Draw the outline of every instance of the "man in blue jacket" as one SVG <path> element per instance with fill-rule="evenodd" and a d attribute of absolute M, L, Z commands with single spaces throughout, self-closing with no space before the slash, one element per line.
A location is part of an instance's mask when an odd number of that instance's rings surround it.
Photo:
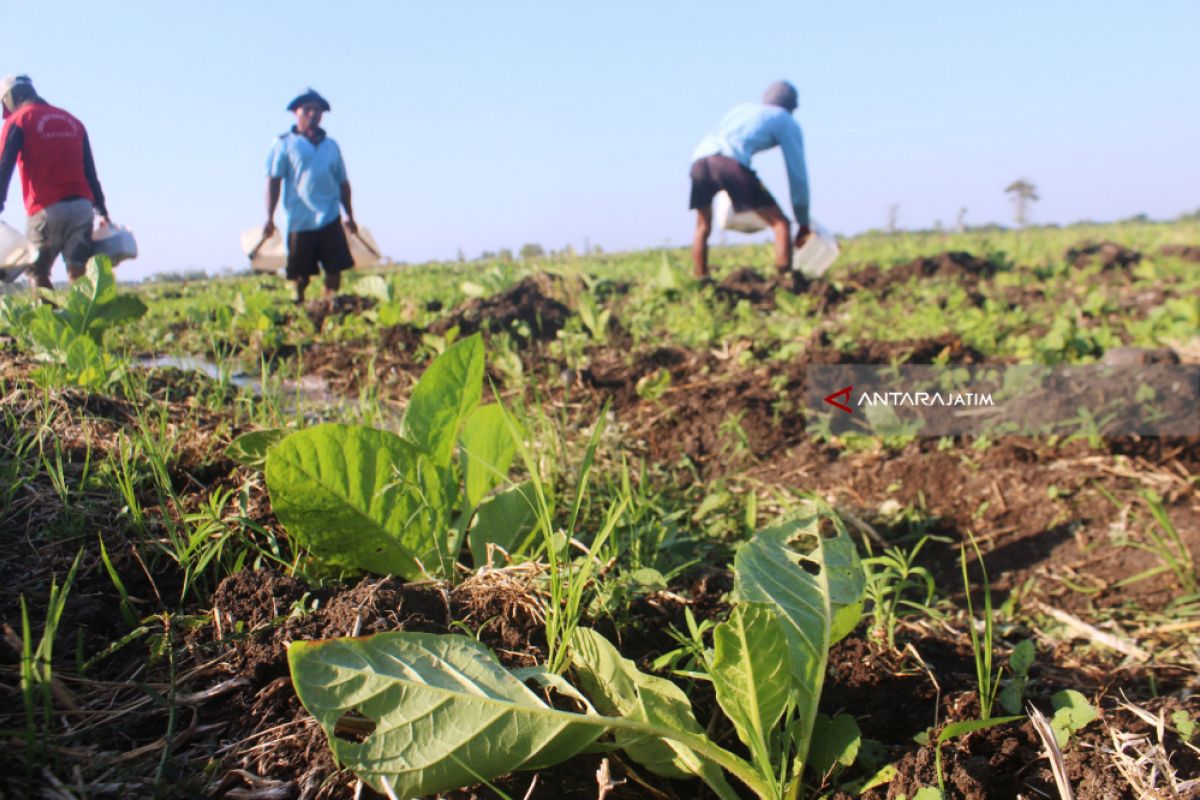
<path fill-rule="evenodd" d="M 809 225 L 809 190 L 801 129 L 791 113 L 798 107 L 798 93 L 787 81 L 778 81 L 768 86 L 761 103 L 746 103 L 736 106 L 722 119 L 717 128 L 700 142 L 693 154 L 690 208 L 698 212 L 692 251 L 695 277 L 708 278 L 708 241 L 712 227 L 712 201 L 717 192 L 724 190 L 729 194 L 735 212 L 754 211 L 769 225 L 775 235 L 775 265 L 778 273 L 785 274 L 791 267 L 792 243 L 788 221 L 775 200 L 751 168 L 753 154 L 777 146 L 782 150 L 787 171 L 792 205 L 798 227 L 794 246 L 800 247 L 811 233 Z"/>
<path fill-rule="evenodd" d="M 268 186 L 267 195 L 268 219 L 263 229 L 264 240 L 275 232 L 273 217 L 282 191 L 286 221 L 287 249 L 286 278 L 295 283 L 295 302 L 301 305 L 311 278 L 324 269 L 324 300 L 331 305 L 341 282 L 341 272 L 353 267 L 353 260 L 341 221 L 339 203 L 346 211 L 346 229 L 353 234 L 357 232 L 351 204 L 351 191 L 340 149 L 320 125 L 323 113 L 331 110 L 328 101 L 311 88 L 291 101 L 287 108 L 295 114 L 296 124 L 274 142 L 267 161 Z"/>

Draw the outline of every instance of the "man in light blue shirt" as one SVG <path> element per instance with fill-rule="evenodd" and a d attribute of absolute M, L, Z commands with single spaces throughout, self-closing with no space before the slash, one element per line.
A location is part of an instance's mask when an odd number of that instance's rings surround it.
<path fill-rule="evenodd" d="M 792 205 L 798 227 L 794 246 L 800 247 L 811 233 L 809 214 L 809 190 L 801 129 L 791 114 L 799 104 L 795 87 L 785 81 L 777 81 L 768 87 L 761 102 L 736 105 L 721 121 L 716 130 L 705 137 L 693 152 L 691 200 L 690 208 L 697 211 L 697 224 L 693 244 L 694 273 L 697 278 L 708 278 L 708 241 L 712 227 L 712 200 L 718 191 L 728 192 L 735 212 L 754 211 L 771 227 L 775 236 L 775 267 L 782 276 L 791 268 L 792 244 L 788 221 L 775 200 L 751 168 L 752 155 L 778 145 L 783 152 L 789 183 Z"/>
<path fill-rule="evenodd" d="M 322 114 L 330 110 L 329 102 L 311 88 L 291 101 L 287 108 L 295 114 L 296 126 L 276 140 L 267 159 L 268 188 L 267 195 L 268 219 L 263 229 L 264 240 L 275 232 L 273 217 L 282 191 L 284 206 L 288 252 L 286 278 L 296 284 L 295 303 L 302 304 L 311 277 L 324 270 L 324 301 L 331 306 L 341 283 L 341 272 L 353 267 L 353 260 L 341 221 L 339 204 L 344 207 L 347 217 L 345 227 L 351 234 L 357 233 L 351 202 L 351 191 L 340 149 L 320 126 Z"/>

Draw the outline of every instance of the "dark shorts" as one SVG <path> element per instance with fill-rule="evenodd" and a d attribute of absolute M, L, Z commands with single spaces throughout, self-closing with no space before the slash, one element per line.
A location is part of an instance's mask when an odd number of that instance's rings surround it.
<path fill-rule="evenodd" d="M 318 264 L 327 273 L 339 272 L 353 267 L 353 260 L 345 233 L 340 220 L 337 220 L 320 229 L 288 233 L 288 251 L 285 277 L 291 281 L 301 277 L 310 277 L 319 274 Z"/>
<path fill-rule="evenodd" d="M 735 212 L 754 211 L 780 207 L 755 173 L 734 159 L 720 155 L 712 155 L 695 161 L 692 165 L 690 174 L 692 179 L 690 209 L 710 208 L 714 196 L 721 190 L 728 192 Z"/>

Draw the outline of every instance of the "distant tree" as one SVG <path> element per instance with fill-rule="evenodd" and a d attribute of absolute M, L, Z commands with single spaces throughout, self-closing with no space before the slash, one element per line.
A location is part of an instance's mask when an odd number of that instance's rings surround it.
<path fill-rule="evenodd" d="M 541 257 L 545 255 L 545 251 L 541 245 L 534 243 L 527 243 L 520 248 L 519 254 L 522 259 L 525 259 Z"/>
<path fill-rule="evenodd" d="M 1011 183 L 1004 191 L 1009 194 L 1014 206 L 1016 223 L 1020 226 L 1024 226 L 1028 220 L 1029 205 L 1040 200 L 1035 184 L 1023 178 Z"/>
<path fill-rule="evenodd" d="M 465 263 L 466 259 L 465 253 L 460 246 L 457 250 L 457 261 L 460 263 Z"/>
<path fill-rule="evenodd" d="M 494 260 L 497 258 L 497 254 L 492 251 L 484 250 L 480 255 L 479 260 L 485 261 Z"/>
<path fill-rule="evenodd" d="M 893 203 L 888 207 L 887 222 L 887 229 L 889 233 L 895 233 L 898 228 L 898 219 L 900 204 L 898 203 Z"/>
<path fill-rule="evenodd" d="M 505 263 L 511 263 L 514 261 L 512 250 L 506 247 L 500 249 L 498 255 L 500 260 Z"/>
<path fill-rule="evenodd" d="M 1189 213 L 1184 213 L 1179 216 L 1178 221 L 1189 221 L 1200 220 L 1200 208 L 1199 208 Z"/>
<path fill-rule="evenodd" d="M 968 211 L 967 207 L 961 207 L 956 217 L 956 221 L 955 225 L 957 232 L 962 233 L 966 230 L 965 218 Z"/>

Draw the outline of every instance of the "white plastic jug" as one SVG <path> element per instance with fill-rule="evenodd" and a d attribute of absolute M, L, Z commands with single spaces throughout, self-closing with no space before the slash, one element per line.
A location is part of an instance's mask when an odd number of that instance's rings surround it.
<path fill-rule="evenodd" d="M 812 279 L 822 276 L 836 260 L 840 252 L 837 242 L 834 236 L 815 221 L 811 221 L 812 233 L 801 247 L 794 250 L 792 265 L 794 271 L 798 271 L 806 277 Z"/>
<path fill-rule="evenodd" d="M 105 223 L 102 218 L 98 218 L 92 236 L 94 255 L 105 255 L 109 257 L 114 267 L 125 260 L 136 258 L 138 253 L 137 244 L 133 234 L 126 226 Z"/>
<path fill-rule="evenodd" d="M 767 223 L 754 211 L 736 212 L 733 207 L 732 200 L 726 191 L 719 191 L 714 198 L 714 219 L 717 226 L 722 229 L 745 233 L 755 233 L 767 229 Z"/>
<path fill-rule="evenodd" d="M 261 227 L 245 230 L 241 235 L 240 239 L 243 251 L 250 260 L 251 267 L 255 272 L 275 273 L 287 266 L 287 247 L 284 238 L 278 227 L 269 238 L 263 240 Z M 346 236 L 355 267 L 364 267 L 378 263 L 381 259 L 379 249 L 369 231 L 360 224 L 357 234 L 351 234 L 347 229 Z"/>
<path fill-rule="evenodd" d="M 37 255 L 37 249 L 21 233 L 4 222 L 0 221 L 0 280 L 11 281 L 32 265 Z"/>

